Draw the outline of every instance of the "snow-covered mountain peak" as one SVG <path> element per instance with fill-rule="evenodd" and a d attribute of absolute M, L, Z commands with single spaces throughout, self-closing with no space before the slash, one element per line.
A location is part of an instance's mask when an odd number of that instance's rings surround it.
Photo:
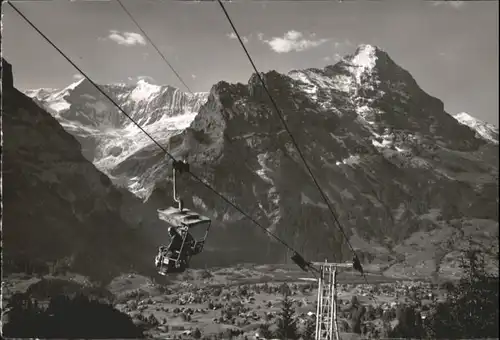
<path fill-rule="evenodd" d="M 353 55 L 354 56 L 359 56 L 363 55 L 368 56 L 371 58 L 376 58 L 385 54 L 387 53 L 381 48 L 377 46 L 369 44 L 361 44 L 359 45 L 358 45 Z"/>
<path fill-rule="evenodd" d="M 75 82 L 71 84 L 67 87 L 64 89 L 69 90 L 73 90 L 75 89 L 80 85 L 87 80 L 84 76 L 83 78 L 82 78 Z"/>
<path fill-rule="evenodd" d="M 476 132 L 478 136 L 491 142 L 498 144 L 499 131 L 498 128 L 491 124 L 476 118 L 465 112 L 461 112 L 452 116 L 461 124 L 469 127 Z"/>
<path fill-rule="evenodd" d="M 85 78 L 83 78 L 72 83 L 66 87 L 62 89 L 40 89 L 36 91 L 30 90 L 25 91 L 25 94 L 32 98 L 36 98 L 40 101 L 49 101 L 53 103 L 58 102 L 61 104 L 64 100 L 65 97 L 78 90 L 86 91 L 94 86 Z M 62 105 L 61 107 L 66 106 Z"/>
<path fill-rule="evenodd" d="M 385 51 L 376 46 L 367 44 L 363 44 L 358 46 L 355 52 L 347 56 L 335 65 L 330 67 L 337 70 L 341 69 L 341 73 L 348 72 L 349 76 L 345 75 L 344 82 L 349 83 L 352 91 L 356 94 L 358 89 L 364 87 L 373 90 L 384 80 L 394 81 L 393 75 L 401 75 L 407 72 L 400 73 L 400 67 L 394 63 Z"/>
<path fill-rule="evenodd" d="M 199 112 L 200 108 L 207 100 L 208 93 L 200 93 L 190 94 L 168 85 L 155 85 L 141 79 L 136 84 L 113 84 L 97 85 L 107 96 L 97 89 L 87 79 L 82 79 L 62 89 L 54 90 L 29 90 L 25 93 L 45 107 L 61 124 L 68 131 L 77 137 L 82 146 L 82 151 L 85 157 L 93 162 L 101 171 L 106 171 L 125 161 L 130 155 L 150 147 L 152 142 L 108 99 L 111 98 L 136 122 L 158 140 L 163 143 L 171 136 L 179 133 L 187 128 Z"/>
<path fill-rule="evenodd" d="M 146 101 L 150 99 L 152 97 L 160 93 L 162 89 L 162 87 L 157 85 L 150 84 L 144 80 L 140 79 L 137 83 L 137 85 L 130 95 L 131 99 L 137 102 Z"/>
<path fill-rule="evenodd" d="M 141 87 L 154 89 L 158 88 L 167 87 L 171 87 L 168 85 L 159 85 L 153 84 L 144 79 L 140 79 L 136 82 L 135 87 Z"/>
<path fill-rule="evenodd" d="M 465 112 L 460 112 L 462 113 L 455 114 L 454 116 L 459 122 L 464 123 L 470 124 L 472 125 L 476 125 L 481 122 L 481 121 L 476 118 Z"/>
<path fill-rule="evenodd" d="M 358 84 L 361 80 L 361 75 L 364 73 L 370 73 L 376 65 L 377 57 L 377 48 L 371 45 L 360 45 L 357 50 L 351 61 L 351 65 L 356 68 L 353 70 Z"/>
<path fill-rule="evenodd" d="M 33 98 L 41 98 L 45 97 L 58 90 L 59 89 L 51 88 L 40 88 L 38 89 L 34 89 L 26 90 L 25 93 L 28 97 Z"/>

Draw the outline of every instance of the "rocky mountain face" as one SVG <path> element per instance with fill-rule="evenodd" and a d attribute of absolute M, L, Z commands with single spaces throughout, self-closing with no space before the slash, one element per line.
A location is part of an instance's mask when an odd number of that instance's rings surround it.
<path fill-rule="evenodd" d="M 498 128 L 493 125 L 480 120 L 472 116 L 465 112 L 461 112 L 453 116 L 460 123 L 464 125 L 468 126 L 476 132 L 478 137 L 482 138 L 495 144 L 498 144 L 499 134 Z"/>
<path fill-rule="evenodd" d="M 295 70 L 286 75 L 272 71 L 261 75 L 283 113 L 288 125 L 323 189 L 331 201 L 352 243 L 364 260 L 393 273 L 410 270 L 414 274 L 448 273 L 456 269 L 456 252 L 470 240 L 488 247 L 498 245 L 498 144 L 477 137 L 475 132 L 444 111 L 444 103 L 423 91 L 410 74 L 399 66 L 381 49 L 366 44 L 338 63 L 321 69 Z M 306 258 L 316 260 L 351 259 L 351 254 L 274 110 L 257 76 L 253 74 L 247 84 L 220 82 L 214 86 L 200 109 L 191 109 L 193 120 L 184 128 L 162 125 L 148 130 L 178 158 L 185 158 L 190 162 L 193 172 L 303 253 Z M 187 175 L 181 178 L 181 192 L 187 205 L 211 217 L 214 223 L 205 254 L 196 260 L 216 263 L 244 261 L 280 262 L 288 255 L 280 245 L 273 242 L 260 230 L 215 195 Z M 94 163 L 106 171 L 114 181 L 123 184 L 153 207 L 163 207 L 171 201 L 170 167 L 159 149 L 138 132 L 131 133 L 131 128 L 117 128 L 106 133 L 115 135 L 114 144 L 133 144 L 137 149 L 121 147 L 120 156 L 104 167 L 99 153 L 94 153 Z M 67 130 L 81 140 L 86 136 L 81 130 L 94 128 L 95 123 L 72 120 L 73 128 L 68 127 L 64 117 L 73 117 L 85 107 L 84 94 L 80 93 L 80 100 L 55 115 Z M 172 119 L 168 113 L 156 116 L 157 122 Z M 53 102 L 45 100 L 42 105 L 50 106 Z M 99 149 L 106 143 L 98 140 Z"/>
<path fill-rule="evenodd" d="M 140 210 L 144 219 L 156 217 L 155 212 L 142 207 L 142 202 L 126 190 L 116 188 L 106 175 L 97 170 L 95 166 L 83 157 L 80 145 L 76 139 L 63 129 L 56 119 L 38 106 L 29 98 L 14 88 L 11 65 L 3 60 L 2 71 L 3 189 L 2 197 L 3 205 L 2 237 L 3 263 L 4 273 L 44 266 L 64 263 L 71 266 L 72 270 L 99 280 L 106 281 L 121 273 L 132 269 L 144 273 L 151 273 L 151 257 L 156 250 L 145 233 L 139 232 L 140 222 L 135 215 Z"/>

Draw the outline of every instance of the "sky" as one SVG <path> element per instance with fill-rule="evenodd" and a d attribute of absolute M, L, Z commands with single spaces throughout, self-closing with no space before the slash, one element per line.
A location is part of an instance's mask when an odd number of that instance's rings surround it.
<path fill-rule="evenodd" d="M 411 73 L 423 90 L 443 101 L 447 112 L 453 114 L 465 111 L 478 118 L 498 126 L 498 73 L 498 1 L 450 1 L 446 2 L 411 0 L 281 1 L 262 1 L 242 0 L 224 4 L 260 72 L 272 70 L 285 73 L 295 69 L 318 68 L 333 64 L 343 55 L 353 53 L 359 44 L 373 44 L 386 51 L 394 61 Z M 113 83 L 136 83 L 140 78 L 155 84 L 167 84 L 187 90 L 116 1 L 100 1 L 41 0 L 14 2 L 15 6 L 94 81 L 100 84 Z M 246 83 L 254 71 L 218 3 L 209 1 L 203 2 L 159 0 L 121 0 L 124 5 L 192 91 L 207 91 L 219 81 Z M 82 76 L 5 2 L 2 7 L 3 30 L 2 45 L 3 56 L 13 65 L 15 86 L 22 90 L 46 87 L 63 88 Z"/>

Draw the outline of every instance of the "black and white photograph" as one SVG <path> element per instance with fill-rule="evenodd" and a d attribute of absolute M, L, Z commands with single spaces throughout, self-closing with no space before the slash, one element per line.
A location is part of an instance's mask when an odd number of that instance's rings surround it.
<path fill-rule="evenodd" d="M 2 338 L 62 339 L 347 340 L 376 339 L 499 339 L 499 1 L 355 0 L 7 0 L 1 2 L 1 330 Z"/>

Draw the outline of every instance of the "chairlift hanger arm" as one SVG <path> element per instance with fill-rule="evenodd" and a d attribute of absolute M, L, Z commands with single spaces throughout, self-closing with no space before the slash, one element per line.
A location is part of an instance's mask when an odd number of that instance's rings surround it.
<path fill-rule="evenodd" d="M 181 174 L 185 172 L 189 173 L 190 170 L 189 165 L 186 160 L 182 161 L 176 160 L 174 158 L 173 163 L 173 198 L 176 203 L 178 203 L 178 208 L 181 212 L 183 209 L 183 202 L 180 196 L 177 191 L 177 183 L 176 172 L 180 172 L 178 173 Z"/>

